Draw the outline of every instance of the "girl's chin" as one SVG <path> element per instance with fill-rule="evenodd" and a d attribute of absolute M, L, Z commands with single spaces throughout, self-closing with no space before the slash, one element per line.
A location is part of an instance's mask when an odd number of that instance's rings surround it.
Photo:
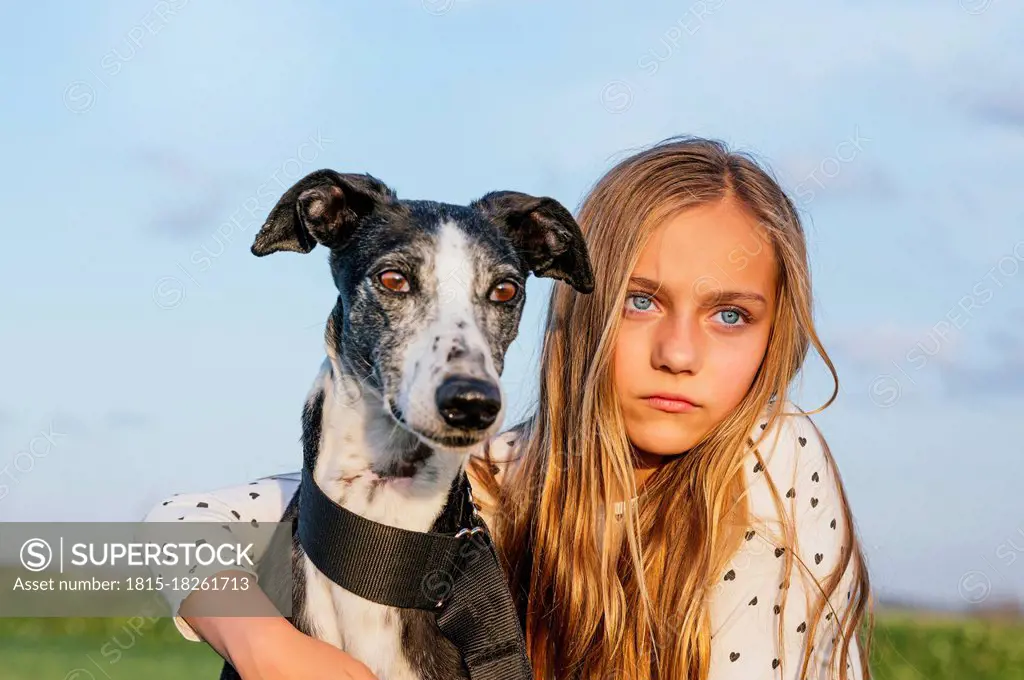
<path fill-rule="evenodd" d="M 650 455 L 659 456 L 674 456 L 689 450 L 698 442 L 703 434 L 689 427 L 681 427 L 680 423 L 665 422 L 661 419 L 654 420 L 647 419 L 632 426 L 627 425 L 627 432 L 633 446 Z"/>

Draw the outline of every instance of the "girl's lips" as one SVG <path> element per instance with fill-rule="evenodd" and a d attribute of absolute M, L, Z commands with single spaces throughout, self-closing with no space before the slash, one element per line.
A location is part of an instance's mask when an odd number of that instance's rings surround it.
<path fill-rule="evenodd" d="M 678 397 L 667 396 L 661 395 L 655 395 L 646 398 L 645 401 L 653 408 L 670 413 L 688 413 L 695 410 L 699 407 L 688 400 Z"/>

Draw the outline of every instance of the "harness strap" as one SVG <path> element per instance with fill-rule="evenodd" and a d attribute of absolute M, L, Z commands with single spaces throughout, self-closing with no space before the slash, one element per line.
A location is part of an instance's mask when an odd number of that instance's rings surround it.
<path fill-rule="evenodd" d="M 533 678 L 517 613 L 506 579 L 487 529 L 473 508 L 468 479 L 464 472 L 455 480 L 448 500 L 460 503 L 461 517 L 469 519 L 469 525 L 451 533 L 415 532 L 375 522 L 350 511 L 331 500 L 314 481 L 307 465 L 303 467 L 296 534 L 305 552 L 317 569 L 339 586 L 367 600 L 394 607 L 423 609 L 434 613 L 441 633 L 460 651 L 471 680 L 528 680 Z"/>

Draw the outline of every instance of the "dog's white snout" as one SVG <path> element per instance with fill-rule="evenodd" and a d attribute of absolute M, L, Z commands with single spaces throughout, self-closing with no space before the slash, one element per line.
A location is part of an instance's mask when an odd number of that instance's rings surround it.
<path fill-rule="evenodd" d="M 458 363 L 466 364 L 483 368 L 485 363 L 485 352 L 479 347 L 471 347 L 465 336 L 456 336 L 451 342 L 444 361 L 449 366 Z"/>
<path fill-rule="evenodd" d="M 499 377 L 491 345 L 479 319 L 487 298 L 481 297 L 482 277 L 488 277 L 467 237 L 457 223 L 445 222 L 439 226 L 426 289 L 434 293 L 423 301 L 425 322 L 406 348 L 400 400 L 409 425 L 418 431 L 435 434 L 440 437 L 485 436 L 487 430 L 498 427 L 504 410 Z"/>
<path fill-rule="evenodd" d="M 498 376 L 490 356 L 490 349 L 479 330 L 468 322 L 459 322 L 455 332 L 437 334 L 439 339 L 432 361 L 435 368 L 434 373 L 442 380 L 455 376 L 465 376 L 498 383 Z"/>

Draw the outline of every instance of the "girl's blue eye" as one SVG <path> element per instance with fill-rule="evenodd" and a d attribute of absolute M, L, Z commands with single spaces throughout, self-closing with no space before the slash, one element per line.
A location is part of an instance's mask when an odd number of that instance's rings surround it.
<path fill-rule="evenodd" d="M 727 309 L 719 312 L 724 323 L 731 326 L 736 325 L 743 320 L 743 316 L 738 310 L 732 309 Z"/>
<path fill-rule="evenodd" d="M 633 308 L 639 311 L 648 311 L 653 305 L 653 300 L 649 297 L 641 295 L 630 295 L 628 300 L 633 301 Z"/>

